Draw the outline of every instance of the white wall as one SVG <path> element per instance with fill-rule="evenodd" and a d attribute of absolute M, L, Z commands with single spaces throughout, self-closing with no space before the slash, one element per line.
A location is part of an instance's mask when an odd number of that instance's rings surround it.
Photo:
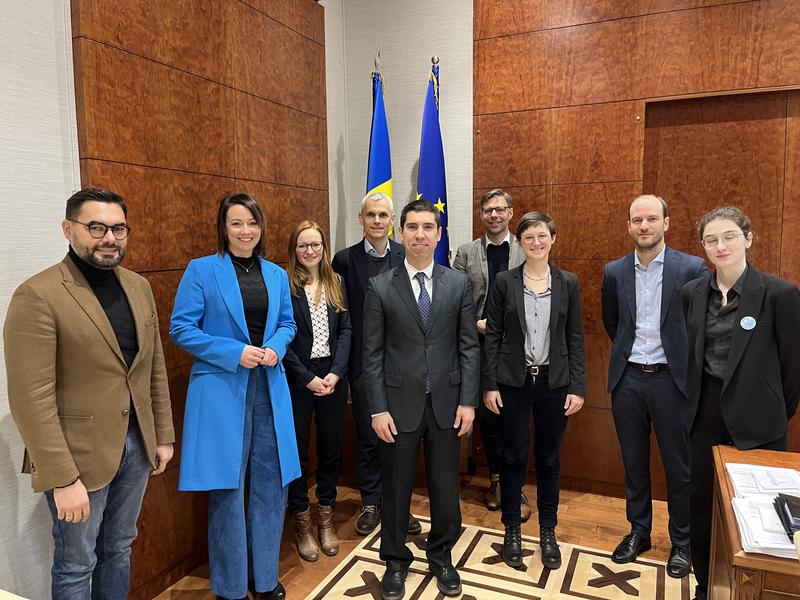
<path fill-rule="evenodd" d="M 0 318 L 4 321 L 11 294 L 20 282 L 62 258 L 68 247 L 59 229 L 66 198 L 80 187 L 76 131 L 69 0 L 1 0 L 0 5 L 0 188 L 2 207 L 0 214 L 0 254 L 3 264 L 0 274 Z M 24 449 L 8 409 L 5 360 L 0 362 L 0 588 L 33 599 L 49 598 L 50 577 L 49 572 L 52 553 L 51 520 L 43 495 L 32 493 L 28 476 L 19 473 Z"/>
<path fill-rule="evenodd" d="M 423 103 L 432 56 L 440 58 L 440 117 L 446 165 L 450 243 L 453 254 L 458 245 L 472 238 L 472 2 L 465 0 L 440 0 L 434 3 L 415 0 L 323 0 L 326 10 L 326 52 L 328 56 L 328 143 L 334 148 L 329 154 L 331 197 L 331 224 L 335 249 L 354 243 L 363 235 L 357 219 L 359 203 L 365 192 L 367 161 L 372 109 L 371 71 L 376 48 L 381 47 L 381 69 L 385 83 L 385 100 L 391 145 L 394 198 L 399 221 L 399 210 L 415 195 Z M 346 226 L 346 239 L 342 239 L 341 226 Z M 345 173 L 344 187 L 341 180 L 333 180 Z M 344 65 L 337 63 L 343 51 Z M 344 96 L 339 82 L 344 79 Z M 338 142 L 344 131 L 344 145 Z M 347 210 L 346 219 L 340 213 Z"/>

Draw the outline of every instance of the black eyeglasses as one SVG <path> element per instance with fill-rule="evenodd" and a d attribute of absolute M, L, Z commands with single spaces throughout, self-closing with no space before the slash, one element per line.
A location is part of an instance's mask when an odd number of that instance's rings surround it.
<path fill-rule="evenodd" d="M 126 239 L 131 231 L 130 227 L 124 224 L 117 224 L 109 226 L 96 221 L 92 221 L 88 223 L 84 223 L 77 220 L 68 218 L 69 221 L 83 225 L 87 228 L 91 237 L 95 239 L 103 239 L 110 229 L 115 239 L 119 241 Z"/>

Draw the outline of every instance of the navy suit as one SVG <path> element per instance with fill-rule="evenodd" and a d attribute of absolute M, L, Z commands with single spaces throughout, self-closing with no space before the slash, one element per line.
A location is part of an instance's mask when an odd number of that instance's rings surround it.
<path fill-rule="evenodd" d="M 356 452 L 357 482 L 364 505 L 381 505 L 383 493 L 378 437 L 372 428 L 370 407 L 362 374 L 364 338 L 364 306 L 368 283 L 369 259 L 364 247 L 364 240 L 362 239 L 355 244 L 336 253 L 332 262 L 332 267 L 343 279 L 352 325 L 352 337 L 348 372 L 353 410 L 356 426 Z M 388 270 L 403 264 L 404 256 L 404 246 L 389 239 Z"/>
<path fill-rule="evenodd" d="M 608 373 L 608 389 L 612 394 L 612 409 L 625 467 L 626 499 L 627 516 L 633 532 L 649 539 L 652 523 L 652 506 L 650 490 L 650 426 L 655 430 L 667 481 L 670 537 L 674 545 L 688 545 L 689 513 L 688 502 L 689 480 L 688 446 L 685 425 L 687 411 L 686 380 L 688 345 L 680 292 L 686 283 L 707 273 L 703 259 L 665 247 L 660 310 L 660 340 L 667 363 L 654 372 L 644 372 L 629 363 L 636 332 L 637 305 L 634 252 L 605 265 L 601 294 L 604 325 L 613 344 Z"/>

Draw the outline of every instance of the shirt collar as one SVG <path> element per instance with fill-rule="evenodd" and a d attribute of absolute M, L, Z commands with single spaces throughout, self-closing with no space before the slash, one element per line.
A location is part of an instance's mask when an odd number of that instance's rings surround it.
<path fill-rule="evenodd" d="M 655 263 L 659 263 L 663 265 L 664 261 L 666 246 L 664 246 L 657 256 L 652 260 L 650 264 Z M 638 253 L 634 251 L 634 262 L 635 266 L 638 266 L 645 269 L 648 268 L 641 264 Z"/>
<path fill-rule="evenodd" d="M 387 239 L 387 243 L 383 254 L 379 255 L 375 248 L 371 244 L 365 236 L 364 241 L 364 249 L 367 254 L 374 257 L 381 258 L 385 257 L 389 253 L 390 249 L 390 243 Z"/>
<path fill-rule="evenodd" d="M 500 247 L 504 244 L 506 244 L 510 245 L 511 235 L 510 231 L 507 231 L 507 233 L 503 240 L 498 244 L 496 244 L 490 240 L 488 236 L 485 236 L 487 246 L 491 245 Z"/>
<path fill-rule="evenodd" d="M 410 264 L 407 259 L 404 259 L 404 264 L 407 272 L 410 279 L 415 279 L 417 273 L 421 272 L 425 273 L 426 279 L 432 279 L 432 275 L 435 262 L 432 260 L 430 264 L 421 270 L 417 269 Z"/>
<path fill-rule="evenodd" d="M 741 295 L 744 284 L 744 281 L 750 265 L 746 265 L 745 269 L 730 290 L 734 291 L 737 295 Z M 720 289 L 717 280 L 717 274 L 715 269 L 711 278 L 710 283 L 711 287 L 716 291 L 720 291 Z"/>

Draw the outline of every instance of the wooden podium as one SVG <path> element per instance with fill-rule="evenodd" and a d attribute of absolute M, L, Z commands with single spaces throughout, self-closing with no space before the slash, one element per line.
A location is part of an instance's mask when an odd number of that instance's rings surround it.
<path fill-rule="evenodd" d="M 713 450 L 715 473 L 711 550 L 708 599 L 713 600 L 738 600 L 751 599 L 778 600 L 800 599 L 800 560 L 791 560 L 743 551 L 737 524 L 731 500 L 735 493 L 725 467 L 725 463 L 740 463 L 784 467 L 800 470 L 800 454 L 763 450 L 741 451 L 729 446 L 715 446 Z"/>

